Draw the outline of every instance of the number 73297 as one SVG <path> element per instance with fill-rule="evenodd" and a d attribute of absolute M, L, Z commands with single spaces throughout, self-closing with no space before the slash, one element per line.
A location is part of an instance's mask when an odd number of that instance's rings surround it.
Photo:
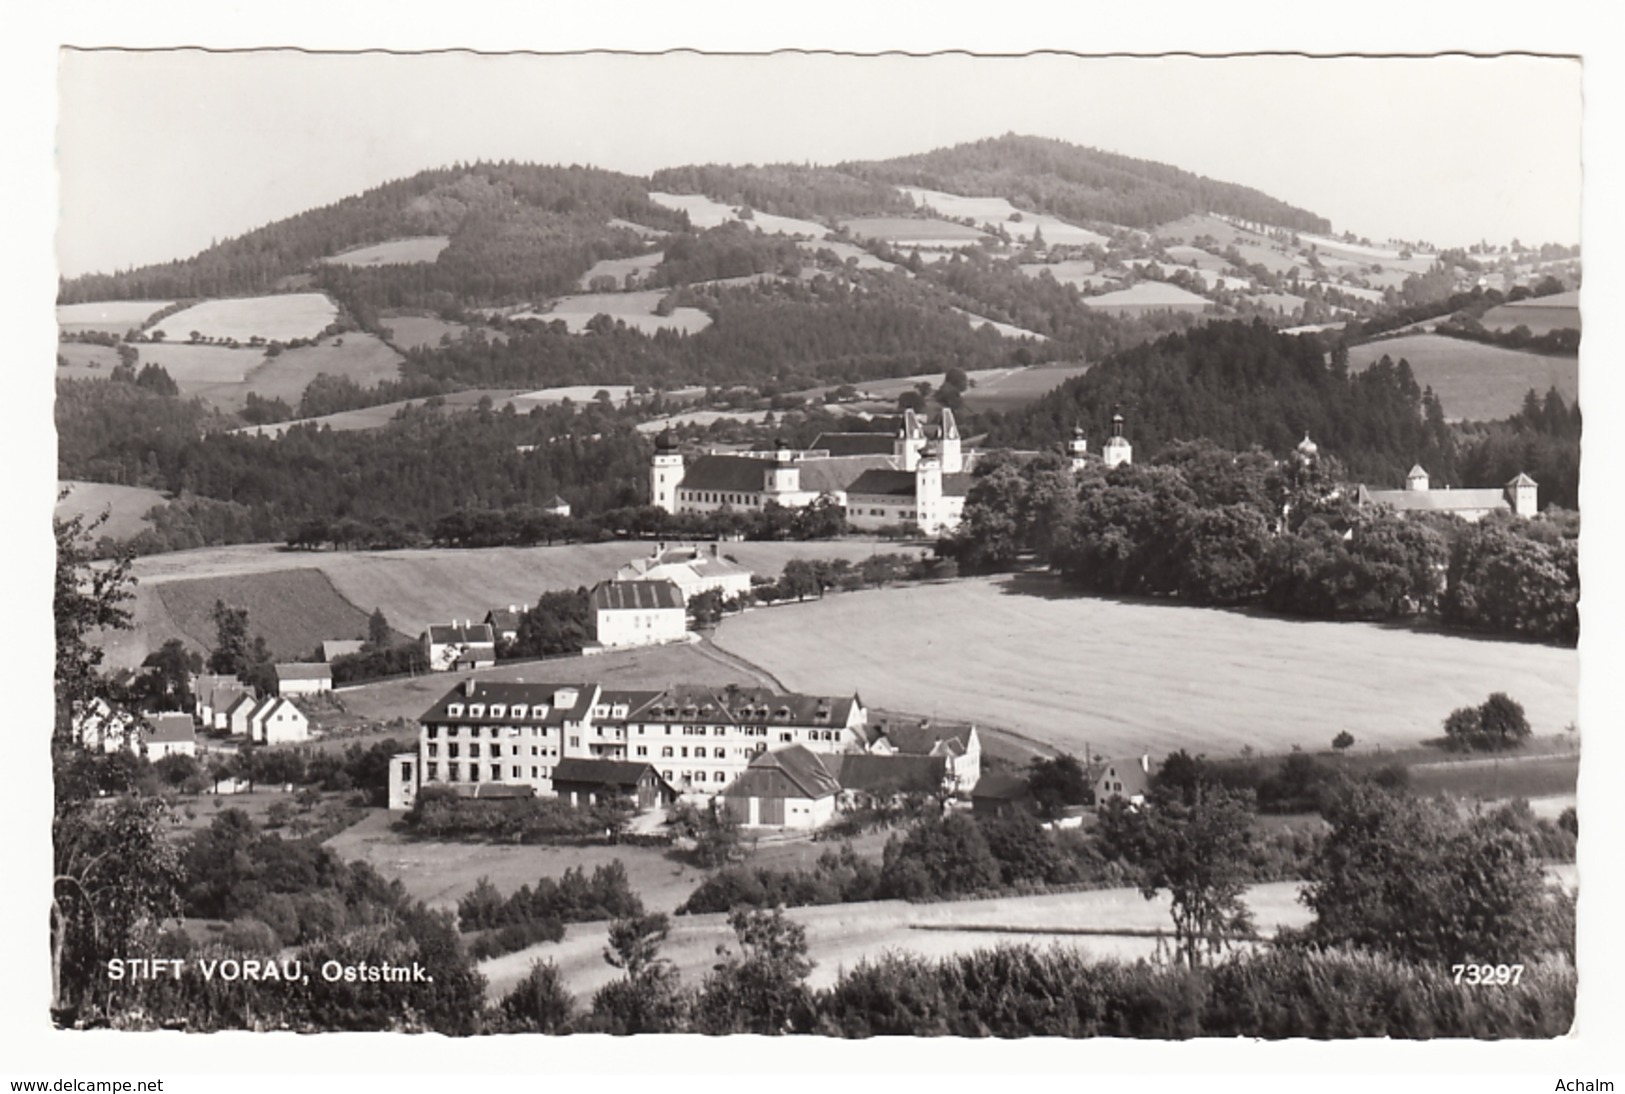
<path fill-rule="evenodd" d="M 1520 982 L 1525 966 L 1521 964 L 1456 964 L 1451 966 L 1455 983 L 1476 986 L 1497 986 L 1516 985 Z"/>

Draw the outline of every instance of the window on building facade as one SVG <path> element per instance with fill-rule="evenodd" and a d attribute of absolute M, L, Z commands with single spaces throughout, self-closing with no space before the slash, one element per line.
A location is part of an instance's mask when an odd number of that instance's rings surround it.
<path fill-rule="evenodd" d="M 492 781 L 501 781 L 501 765 L 493 763 L 490 767 L 490 776 Z"/>
<path fill-rule="evenodd" d="M 427 779 L 430 781 L 437 781 L 439 777 L 439 767 L 438 763 L 431 763 L 427 765 Z"/>
<path fill-rule="evenodd" d="M 530 769 L 530 777 L 534 779 L 538 777 L 538 772 L 539 768 L 536 766 L 532 766 Z"/>
<path fill-rule="evenodd" d="M 481 755 L 479 743 L 475 742 L 470 744 L 468 754 L 470 758 L 477 758 Z"/>
<path fill-rule="evenodd" d="M 789 742 L 793 741 L 793 733 L 789 732 L 780 732 L 780 738 L 781 742 Z"/>
<path fill-rule="evenodd" d="M 458 763 L 452 763 L 448 765 L 448 781 L 453 782 L 459 781 L 461 777 L 461 765 Z"/>
<path fill-rule="evenodd" d="M 450 742 L 448 746 L 448 756 L 453 759 L 459 758 L 460 753 L 460 745 L 456 742 Z"/>
<path fill-rule="evenodd" d="M 438 754 L 438 744 L 434 743 L 429 743 L 426 747 L 426 754 L 430 757 L 436 757 Z"/>
<path fill-rule="evenodd" d="M 714 773 L 714 782 L 721 783 L 725 781 L 725 777 L 723 772 L 719 771 Z"/>
<path fill-rule="evenodd" d="M 428 739 L 432 740 L 438 738 L 439 726 L 431 724 L 426 727 L 426 734 Z"/>
<path fill-rule="evenodd" d="M 636 746 L 636 756 L 646 756 L 648 751 L 646 746 Z"/>
<path fill-rule="evenodd" d="M 579 748 L 580 744 L 580 740 L 579 736 L 573 735 L 570 738 L 570 747 L 575 748 Z"/>
<path fill-rule="evenodd" d="M 670 746 L 664 746 L 661 753 L 663 758 L 671 758 L 674 754 L 674 749 Z"/>

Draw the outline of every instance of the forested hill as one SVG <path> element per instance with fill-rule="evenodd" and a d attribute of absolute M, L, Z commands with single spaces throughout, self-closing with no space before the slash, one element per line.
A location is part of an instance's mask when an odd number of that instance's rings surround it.
<path fill-rule="evenodd" d="M 490 293 L 541 293 L 567 291 L 581 271 L 599 259 L 639 253 L 643 243 L 635 232 L 608 224 L 613 217 L 662 230 L 686 229 L 687 216 L 651 202 L 644 180 L 595 168 L 503 163 L 480 163 L 425 171 L 218 243 L 190 258 L 109 274 L 87 275 L 60 283 L 59 304 L 116 299 L 194 299 L 275 291 L 283 279 L 308 271 L 315 262 L 355 247 L 409 236 L 444 235 L 452 240 L 437 262 L 354 271 L 322 266 L 319 277 L 367 276 L 374 301 L 388 303 L 391 286 L 375 283 L 400 280 L 399 291 L 415 295 L 440 291 L 448 301 L 465 298 L 471 286 Z"/>
<path fill-rule="evenodd" d="M 1212 180 L 1172 166 L 1078 146 L 1054 139 L 1008 134 L 1004 136 L 888 160 L 841 164 L 839 169 L 861 179 L 927 188 L 959 194 L 1003 197 L 1015 205 L 1073 220 L 1096 221 L 1146 229 L 1195 213 L 1216 212 L 1276 226 L 1311 232 L 1330 232 L 1330 221 L 1244 186 Z"/>
<path fill-rule="evenodd" d="M 1356 477 L 1373 482 L 1402 482 L 1407 469 L 1416 461 L 1445 476 L 1451 435 L 1435 400 L 1425 400 L 1407 365 L 1387 362 L 1350 375 L 1338 354 L 1331 360 L 1315 335 L 1284 335 L 1261 322 L 1215 322 L 1122 351 L 1001 423 L 991 440 L 995 444 L 1038 446 L 1060 441 L 1080 424 L 1095 449 L 1109 434 L 1109 418 L 1119 409 L 1128 421 L 1126 432 L 1138 455 L 1149 457 L 1173 441 L 1205 438 L 1227 449 L 1245 450 L 1255 445 L 1279 455 L 1289 451 L 1307 432 L 1324 452 L 1334 453 Z"/>

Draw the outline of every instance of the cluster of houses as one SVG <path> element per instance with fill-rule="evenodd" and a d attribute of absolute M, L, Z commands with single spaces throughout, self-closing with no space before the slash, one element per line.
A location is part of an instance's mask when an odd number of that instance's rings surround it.
<path fill-rule="evenodd" d="M 470 798 L 556 797 L 577 806 L 624 797 L 641 809 L 655 809 L 682 800 L 716 802 L 746 827 L 814 829 L 857 802 L 890 800 L 908 794 L 969 797 L 976 812 L 996 814 L 1033 805 L 1025 780 L 997 773 L 982 774 L 982 746 L 975 725 L 872 719 L 859 696 L 811 696 L 752 686 L 677 684 L 654 690 L 616 689 L 593 683 L 497 683 L 468 679 L 453 688 L 421 716 L 417 750 L 393 756 L 389 771 L 389 807 L 410 810 L 423 788 L 438 785 Z M 1125 763 L 1105 762 L 1091 772 L 1097 802 L 1118 796 L 1142 801 L 1149 781 L 1150 757 Z"/>
<path fill-rule="evenodd" d="M 74 716 L 74 735 L 80 746 L 109 753 L 127 750 L 155 761 L 171 755 L 197 756 L 200 731 L 265 745 L 299 743 L 311 739 L 311 724 L 308 715 L 286 696 L 331 689 L 331 675 L 325 675 L 326 688 L 318 688 L 308 664 L 277 665 L 279 694 L 260 696 L 236 676 L 206 674 L 193 677 L 194 708 L 189 712 L 136 713 L 114 708 L 99 698 L 76 709 Z"/>

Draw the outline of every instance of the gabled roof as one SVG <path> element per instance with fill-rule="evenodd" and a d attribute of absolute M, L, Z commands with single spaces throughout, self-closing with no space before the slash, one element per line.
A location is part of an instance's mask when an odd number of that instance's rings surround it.
<path fill-rule="evenodd" d="M 1017 800 L 1030 796 L 1031 792 L 1027 781 L 1019 777 L 998 772 L 988 772 L 981 775 L 971 793 L 972 798 L 1004 800 Z"/>
<path fill-rule="evenodd" d="M 259 703 L 258 699 L 250 693 L 244 692 L 237 697 L 227 708 L 227 716 L 236 717 L 241 714 L 250 714 Z"/>
<path fill-rule="evenodd" d="M 974 726 L 930 723 L 889 723 L 881 729 L 881 735 L 900 753 L 915 755 L 958 756 L 967 753 Z"/>
<path fill-rule="evenodd" d="M 1448 512 L 1466 510 L 1510 509 L 1510 505 L 1502 489 L 1370 490 L 1362 486 L 1356 495 L 1361 504 L 1386 504 L 1398 511 L 1425 511 Z"/>
<path fill-rule="evenodd" d="M 471 680 L 452 689 L 420 717 L 420 721 L 486 724 L 499 723 L 508 724 L 559 726 L 566 720 L 579 721 L 589 712 L 600 692 L 597 684 L 493 682 Z M 574 690 L 577 701 L 569 707 L 561 708 L 553 705 L 557 692 Z M 515 719 L 510 712 L 516 704 L 528 708 L 523 719 Z M 468 712 L 472 704 L 483 704 L 486 709 L 480 717 L 471 716 Z M 503 716 L 493 718 L 489 709 L 492 704 L 500 704 L 506 708 Z M 461 714 L 449 716 L 446 710 L 454 705 L 461 708 Z M 539 718 L 534 715 L 539 706 L 545 708 L 546 714 Z"/>
<path fill-rule="evenodd" d="M 766 471 L 770 465 L 766 460 L 745 456 L 713 454 L 698 457 L 685 467 L 684 476 L 679 485 L 681 489 L 725 492 L 758 493 L 763 491 Z"/>
<path fill-rule="evenodd" d="M 835 697 L 776 692 L 762 687 L 721 687 L 705 685 L 673 685 L 632 710 L 628 720 L 654 722 L 690 722 L 710 724 L 778 725 L 834 729 L 844 727 L 852 715 L 857 697 Z"/>
<path fill-rule="evenodd" d="M 350 639 L 346 640 L 324 640 L 321 644 L 322 659 L 327 662 L 332 662 L 335 658 L 360 653 L 364 642 L 359 639 Z"/>
<path fill-rule="evenodd" d="M 535 788 L 527 783 L 499 783 L 487 782 L 473 785 L 455 784 L 454 789 L 460 796 L 483 799 L 516 799 L 531 798 L 535 796 Z"/>
<path fill-rule="evenodd" d="M 332 674 L 331 666 L 325 663 L 279 663 L 273 666 L 277 681 L 308 680 L 331 680 Z"/>
<path fill-rule="evenodd" d="M 485 621 L 495 632 L 517 631 L 524 613 L 516 609 L 491 609 L 487 614 Z"/>
<path fill-rule="evenodd" d="M 840 784 L 821 761 L 818 755 L 801 745 L 792 745 L 778 750 L 760 752 L 745 770 L 723 791 L 726 797 L 792 798 L 818 799 L 835 794 L 840 790 Z"/>
<path fill-rule="evenodd" d="M 1539 485 L 1532 478 L 1525 473 L 1521 472 L 1505 485 L 1511 487 L 1518 487 L 1527 486 L 1531 487 Z"/>
<path fill-rule="evenodd" d="M 837 762 L 837 778 L 842 788 L 878 792 L 936 792 L 941 790 L 946 779 L 946 758 L 939 756 L 892 755 L 875 755 L 860 753 L 846 753 L 824 759 L 827 767 L 832 759 Z"/>
<path fill-rule="evenodd" d="M 485 623 L 464 625 L 455 624 L 447 625 L 430 625 L 428 631 L 430 642 L 436 645 L 454 644 L 459 645 L 494 645 L 495 637 L 491 627 Z"/>
<path fill-rule="evenodd" d="M 831 432 L 821 434 L 812 442 L 811 449 L 828 451 L 832 457 L 863 455 L 882 455 L 889 456 L 893 454 L 896 438 L 889 432 Z"/>
<path fill-rule="evenodd" d="M 917 478 L 914 472 L 895 470 L 871 469 L 863 472 L 846 487 L 847 494 L 900 496 L 913 497 L 916 493 Z"/>
<path fill-rule="evenodd" d="M 861 455 L 855 456 L 807 459 L 799 462 L 801 490 L 810 492 L 833 494 L 848 491 L 851 483 L 870 470 L 895 468 L 895 458 L 890 455 Z"/>
<path fill-rule="evenodd" d="M 1427 477 L 1428 473 L 1422 467 L 1419 463 L 1414 465 L 1407 474 L 1407 478 L 1418 477 Z"/>
<path fill-rule="evenodd" d="M 195 727 L 191 715 L 180 713 L 165 713 L 148 716 L 148 728 L 143 734 L 143 739 L 150 743 L 170 743 L 195 741 Z"/>
<path fill-rule="evenodd" d="M 1103 768 L 1094 783 L 1097 787 L 1108 781 L 1122 784 L 1122 791 L 1111 791 L 1125 795 L 1144 794 L 1149 788 L 1151 780 L 1149 775 L 1142 767 L 1138 757 L 1124 760 L 1109 760 L 1104 762 Z"/>
<path fill-rule="evenodd" d="M 644 776 L 652 773 L 659 782 L 666 783 L 651 763 L 619 760 L 576 758 L 565 758 L 555 766 L 551 777 L 555 787 L 560 783 L 582 783 L 635 789 Z"/>
<path fill-rule="evenodd" d="M 685 602 L 679 586 L 668 580 L 603 581 L 593 588 L 590 595 L 591 606 L 594 611 L 612 610 L 683 609 Z"/>

